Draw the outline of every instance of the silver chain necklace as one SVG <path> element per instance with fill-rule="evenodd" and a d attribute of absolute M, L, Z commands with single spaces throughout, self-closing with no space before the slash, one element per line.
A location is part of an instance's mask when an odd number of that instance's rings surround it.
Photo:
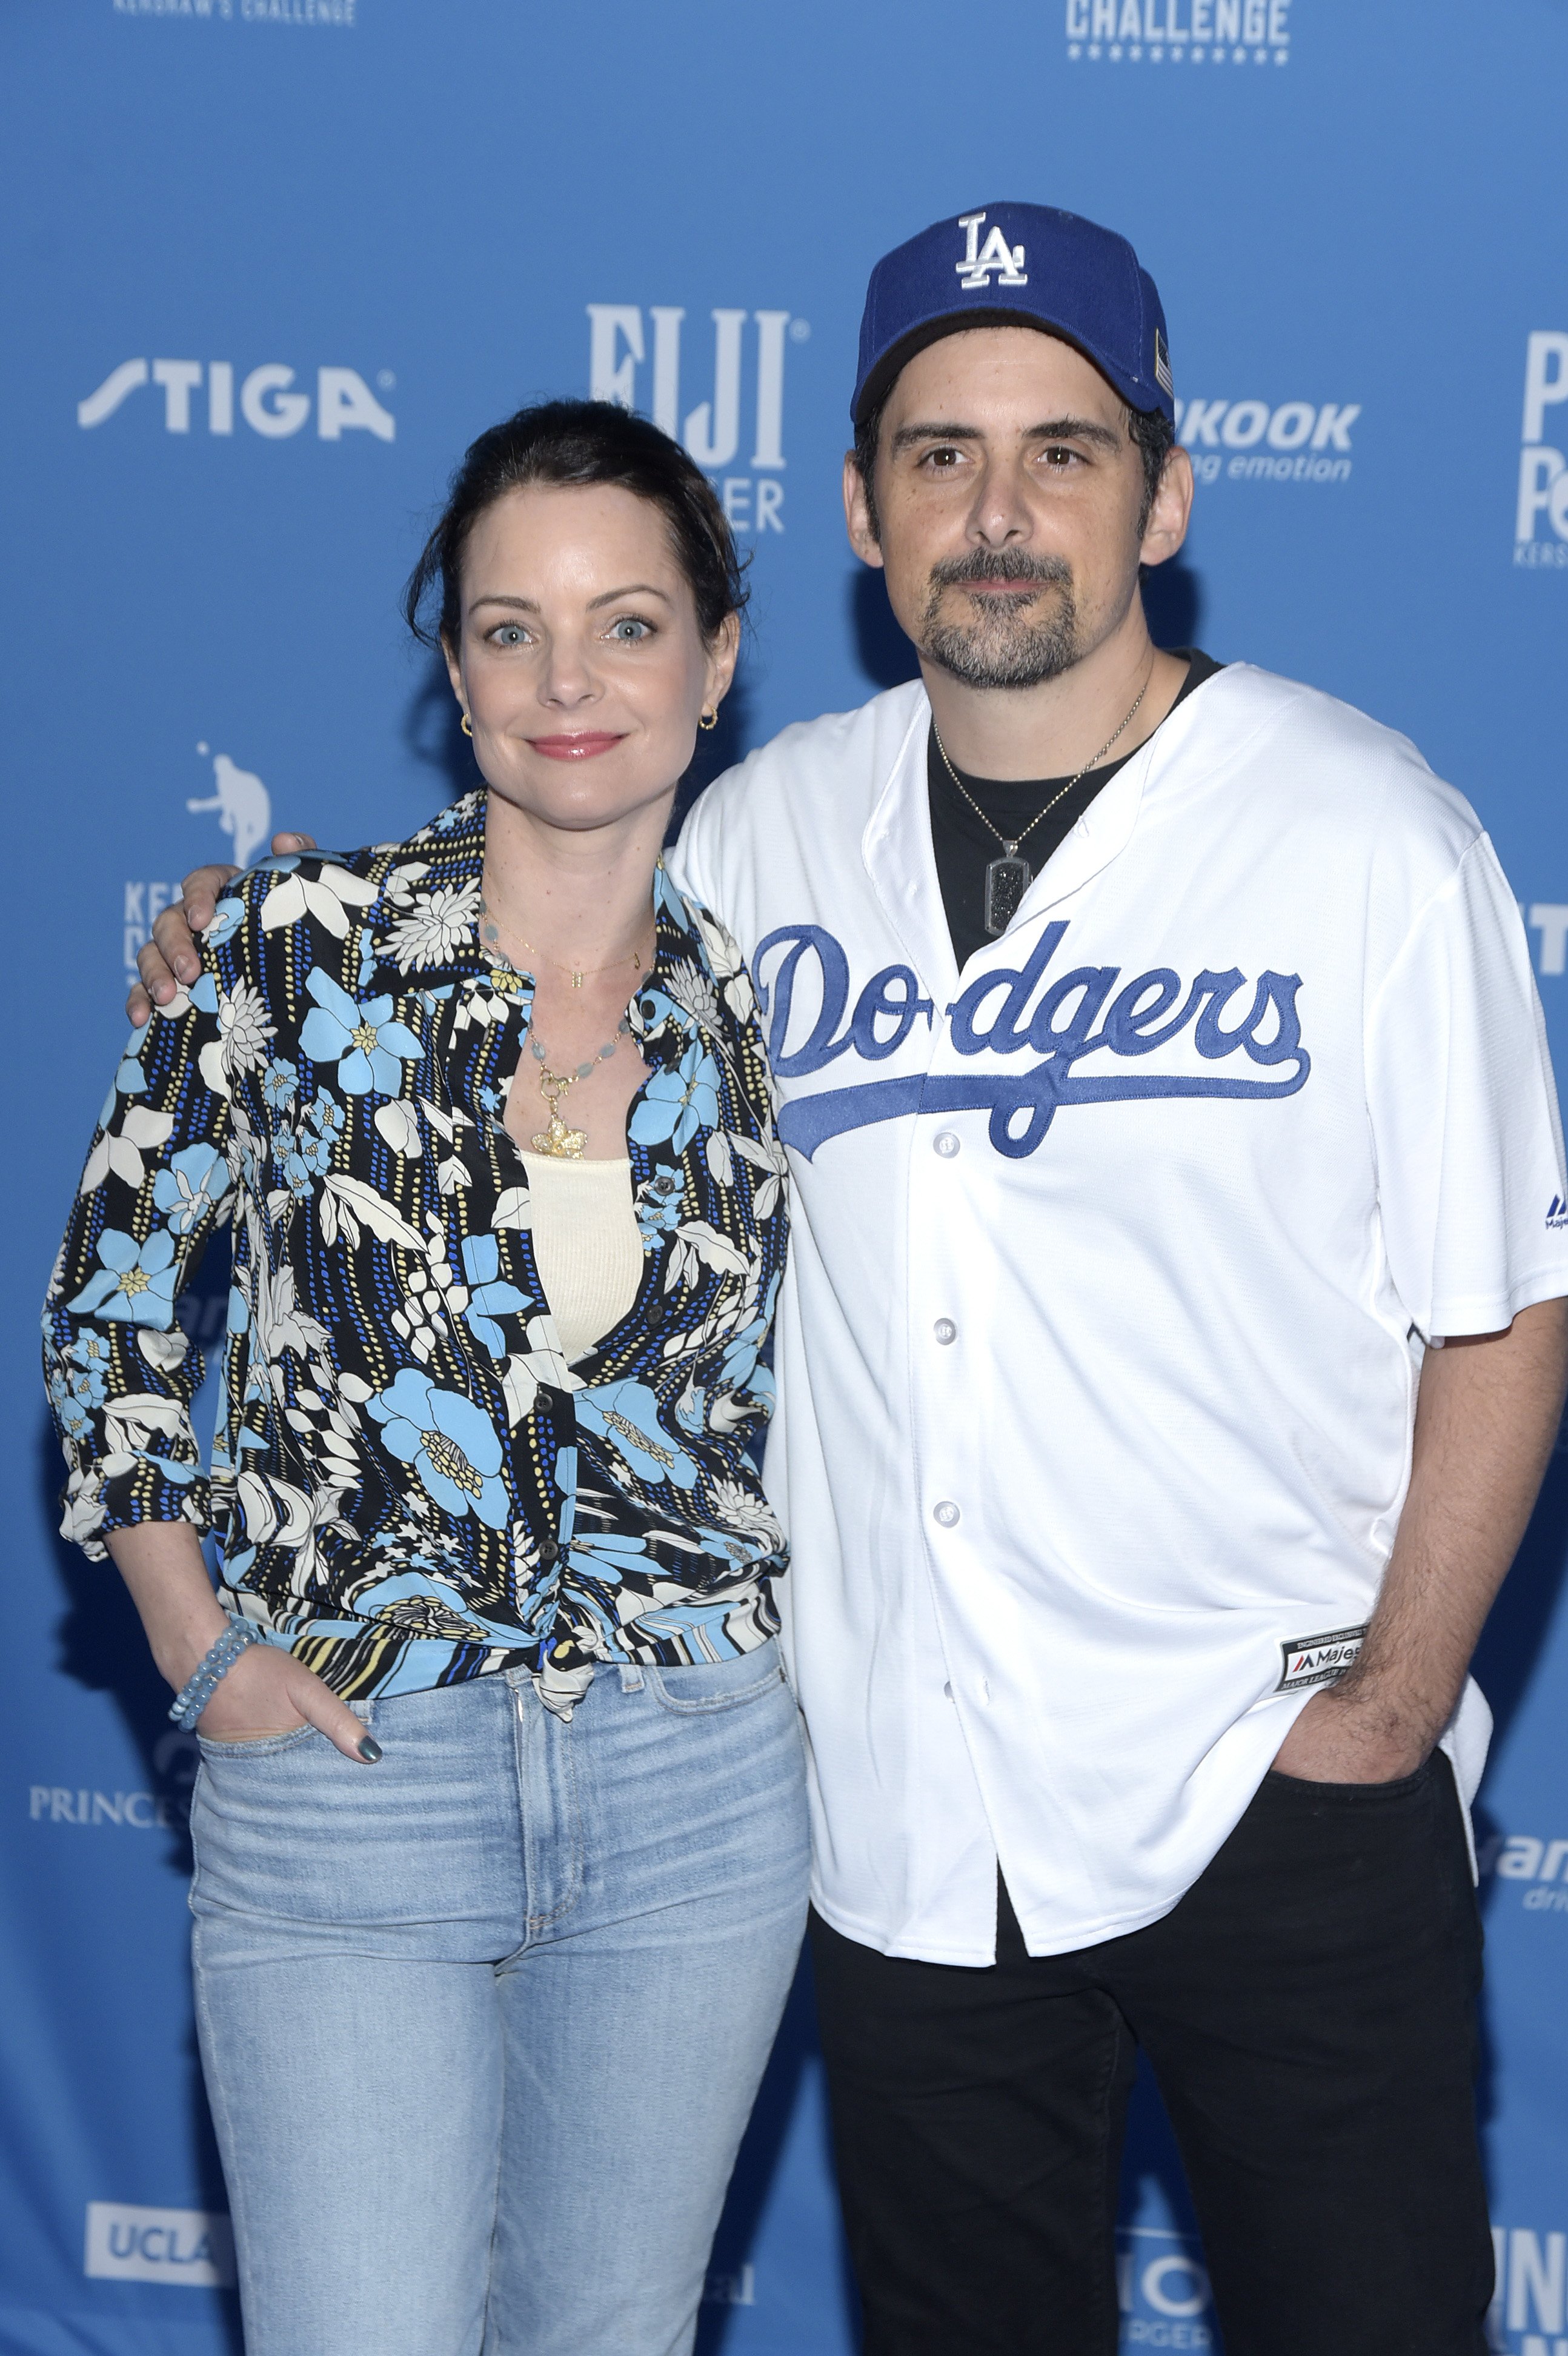
<path fill-rule="evenodd" d="M 1050 811 L 1099 764 L 1130 725 L 1144 700 L 1153 674 L 1153 665 L 1129 711 L 1113 734 L 1076 775 L 1060 787 L 1015 839 L 1008 840 L 963 783 L 944 749 L 933 718 L 931 732 L 944 766 L 955 787 L 1002 845 L 1004 856 L 989 861 L 985 871 L 984 927 L 993 938 L 1006 932 L 1035 875 L 1028 861 L 1018 856 L 1019 845 Z"/>

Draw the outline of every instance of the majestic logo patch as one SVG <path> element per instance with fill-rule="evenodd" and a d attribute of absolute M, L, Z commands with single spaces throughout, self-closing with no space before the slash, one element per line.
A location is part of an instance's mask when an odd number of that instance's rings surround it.
<path fill-rule="evenodd" d="M 987 289 L 992 271 L 997 273 L 997 284 L 1003 286 L 1021 286 L 1029 284 L 1024 269 L 1026 251 L 1022 243 L 1009 248 L 1000 225 L 993 225 L 982 248 L 978 233 L 987 216 L 982 211 L 960 218 L 957 225 L 966 232 L 965 255 L 955 264 L 963 289 Z"/>
<path fill-rule="evenodd" d="M 1366 1623 L 1360 1626 L 1334 1631 L 1282 1644 L 1282 1675 L 1275 1692 L 1297 1691 L 1334 1681 L 1350 1665 L 1360 1652 L 1366 1634 Z"/>
<path fill-rule="evenodd" d="M 1560 1230 L 1568 1226 L 1568 1203 L 1554 1193 L 1546 1215 L 1546 1227 L 1552 1231 Z"/>

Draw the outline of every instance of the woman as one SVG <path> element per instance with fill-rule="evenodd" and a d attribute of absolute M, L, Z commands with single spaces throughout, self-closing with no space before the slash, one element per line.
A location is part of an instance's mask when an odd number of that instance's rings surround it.
<path fill-rule="evenodd" d="M 805 1918 L 806 1844 L 798 1721 L 774 1644 L 782 1539 L 753 1469 L 770 1388 L 758 1366 L 785 1247 L 782 1171 L 752 989 L 730 937 L 673 891 L 657 861 L 677 783 L 731 680 L 743 597 L 731 538 L 709 485 L 673 441 L 611 405 L 560 402 L 521 412 L 473 444 L 409 588 L 411 625 L 435 601 L 435 630 L 485 785 L 399 846 L 269 862 L 234 881 L 205 937 L 202 976 L 132 1037 L 93 1144 L 45 1312 L 50 1391 L 69 1465 L 66 1530 L 122 1570 L 204 1759 L 193 1804 L 195 1966 L 203 2062 L 231 2196 L 249 2356 L 687 2351 L 726 2180 L 789 1985 Z M 225 1401 L 209 1482 L 187 1416 L 202 1369 L 174 1313 L 209 1233 L 229 1218 L 235 1241 Z M 215 1597 L 199 1539 L 221 1532 L 225 1564 Z"/>

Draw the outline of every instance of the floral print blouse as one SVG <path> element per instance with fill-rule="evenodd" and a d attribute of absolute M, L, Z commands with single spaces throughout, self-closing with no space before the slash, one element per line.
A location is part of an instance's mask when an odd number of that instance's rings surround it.
<path fill-rule="evenodd" d="M 629 1113 L 629 1152 L 645 1266 L 635 1306 L 584 1359 L 565 1365 L 533 1259 L 527 1170 L 502 1121 L 530 1015 L 531 980 L 493 963 L 476 935 L 485 797 L 476 792 L 399 846 L 267 862 L 234 881 L 204 939 L 202 978 L 132 1036 L 101 1116 L 45 1307 L 46 1372 L 69 1471 L 63 1531 L 101 1557 L 103 1535 L 145 1520 L 183 1519 L 222 1540 L 221 1597 L 350 1698 L 434 1687 L 505 1667 L 531 1669 L 546 1701 L 567 1712 L 601 1660 L 677 1665 L 753 1650 L 777 1630 L 770 1581 L 784 1567 L 784 1542 L 755 1472 L 773 1387 L 760 1361 L 786 1248 L 784 1172 L 751 983 L 729 934 L 656 873 L 655 965 L 628 1010 L 635 1046 L 651 1070 Z M 189 1420 L 203 1366 L 175 1311 L 210 1234 L 231 1222 L 233 1271 L 219 1430 L 208 1475 Z"/>

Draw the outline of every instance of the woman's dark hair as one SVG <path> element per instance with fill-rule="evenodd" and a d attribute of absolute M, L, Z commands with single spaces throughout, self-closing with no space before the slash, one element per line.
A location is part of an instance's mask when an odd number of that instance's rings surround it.
<path fill-rule="evenodd" d="M 679 444 L 654 424 L 611 402 L 560 399 L 526 408 L 484 433 L 471 444 L 451 481 L 446 505 L 406 585 L 403 609 L 411 629 L 425 645 L 457 647 L 461 633 L 461 566 L 468 536 L 479 517 L 507 492 L 535 484 L 560 487 L 614 486 L 626 489 L 659 509 L 693 596 L 702 638 L 710 644 L 728 615 L 742 612 L 748 595 L 731 526 L 711 484 Z M 423 617 L 434 593 L 439 601 L 433 626 Z"/>

